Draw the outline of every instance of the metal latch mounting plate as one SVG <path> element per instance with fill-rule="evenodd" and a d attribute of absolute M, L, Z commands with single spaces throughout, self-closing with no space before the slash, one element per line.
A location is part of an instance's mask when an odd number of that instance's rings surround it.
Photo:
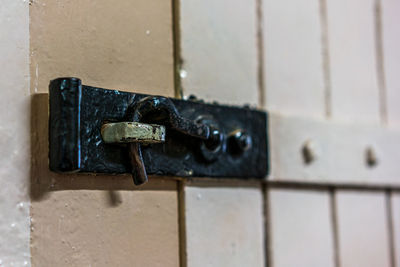
<path fill-rule="evenodd" d="M 196 100 L 184 100 L 169 98 L 180 115 L 186 119 L 194 121 L 201 121 L 219 129 L 224 137 L 221 144 L 221 150 L 216 157 L 210 160 L 201 148 L 205 146 L 202 141 L 170 128 L 166 124 L 165 142 L 142 145 L 142 151 L 143 161 L 148 174 L 158 175 L 188 177 L 227 177 L 249 179 L 262 179 L 269 173 L 267 125 L 267 113 L 247 107 L 238 107 L 215 104 L 209 104 Z M 138 102 L 149 96 L 142 94 L 105 89 L 82 85 L 80 79 L 74 78 L 59 78 L 51 81 L 49 90 L 50 110 L 49 128 L 50 164 L 50 170 L 57 172 L 106 173 L 110 174 L 130 173 L 132 168 L 127 145 L 116 142 L 111 144 L 104 141 L 101 131 L 103 126 L 108 123 L 131 122 L 133 113 Z M 249 146 L 241 150 L 237 148 L 243 138 L 243 132 L 247 133 L 245 138 L 251 138 Z M 162 124 L 157 119 L 153 119 L 151 113 L 143 123 L 150 123 Z M 154 118 L 161 117 L 155 112 Z"/>

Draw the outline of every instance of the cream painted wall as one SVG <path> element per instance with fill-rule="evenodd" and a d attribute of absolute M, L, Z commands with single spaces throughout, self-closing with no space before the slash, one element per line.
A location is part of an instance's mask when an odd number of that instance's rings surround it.
<path fill-rule="evenodd" d="M 33 104 L 34 138 L 32 151 L 35 159 L 32 170 L 32 203 L 31 210 L 32 222 L 31 243 L 32 265 L 37 267 L 56 266 L 149 266 L 175 267 L 179 265 L 178 195 L 176 181 L 152 177 L 147 185 L 135 188 L 130 175 L 109 176 L 77 175 L 61 175 L 50 172 L 48 168 L 47 130 L 47 101 L 48 84 L 51 79 L 61 76 L 73 76 L 81 78 L 84 84 L 128 91 L 174 96 L 172 25 L 172 9 L 170 1 L 158 0 L 125 0 L 116 2 L 105 0 L 65 0 L 61 1 L 45 0 L 32 1 L 30 8 L 31 90 L 34 95 Z"/>
<path fill-rule="evenodd" d="M 29 79 L 29 8 L 28 1 L 18 0 L 2 0 L 0 8 L 0 63 L 1 67 L 0 76 L 0 90 L 1 94 L 0 103 L 0 195 L 0 266 L 30 266 L 30 250 L 29 246 L 30 232 L 30 224 L 29 209 L 30 204 L 29 191 L 30 169 L 30 102 Z"/>

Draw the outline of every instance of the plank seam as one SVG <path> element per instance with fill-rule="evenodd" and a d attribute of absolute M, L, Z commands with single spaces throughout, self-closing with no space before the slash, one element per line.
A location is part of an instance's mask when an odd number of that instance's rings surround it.
<path fill-rule="evenodd" d="M 392 198 L 392 194 L 391 190 L 386 190 L 385 199 L 386 197 L 386 203 L 387 223 L 388 230 L 389 244 L 390 262 L 390 266 L 393 267 L 397 266 L 396 262 L 395 253 L 395 247 L 394 234 L 393 215 Z"/>
<path fill-rule="evenodd" d="M 384 72 L 384 59 L 383 42 L 382 19 L 382 15 L 381 0 L 375 0 L 374 12 L 375 40 L 377 65 L 376 66 L 377 70 L 377 74 L 379 94 L 379 104 L 380 120 L 383 125 L 387 125 L 388 121 L 387 110 L 387 93 L 385 77 Z"/>
<path fill-rule="evenodd" d="M 324 90 L 325 112 L 325 117 L 330 118 L 332 113 L 331 94 L 331 88 L 330 65 L 329 42 L 328 30 L 327 7 L 326 0 L 319 0 L 320 10 L 321 35 L 321 41 L 323 66 L 324 86 Z"/>
<path fill-rule="evenodd" d="M 256 9 L 257 31 L 257 39 L 258 65 L 257 69 L 258 79 L 258 103 L 260 108 L 265 107 L 265 98 L 266 92 L 265 94 L 264 72 L 264 53 L 263 44 L 264 46 L 263 37 L 263 23 L 262 0 L 256 0 Z"/>

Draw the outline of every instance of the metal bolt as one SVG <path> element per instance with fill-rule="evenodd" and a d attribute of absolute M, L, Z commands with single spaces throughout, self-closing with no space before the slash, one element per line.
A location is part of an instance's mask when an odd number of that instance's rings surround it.
<path fill-rule="evenodd" d="M 372 147 L 368 147 L 366 150 L 365 157 L 366 155 L 366 162 L 369 167 L 374 167 L 378 164 L 378 160 L 375 152 L 373 148 Z"/>
<path fill-rule="evenodd" d="M 250 135 L 249 135 L 244 131 L 240 129 L 231 133 L 229 136 L 230 141 L 233 151 L 239 152 L 241 153 L 248 150 L 252 147 L 252 139 Z"/>
<path fill-rule="evenodd" d="M 239 132 L 235 135 L 235 139 L 237 143 L 237 144 L 242 151 L 245 151 L 251 148 L 252 144 L 252 140 L 250 136 L 247 134 L 243 132 Z"/>
<path fill-rule="evenodd" d="M 211 132 L 210 139 L 205 141 L 202 141 L 200 145 L 200 151 L 204 159 L 209 162 L 213 162 L 213 161 L 217 160 L 221 153 L 224 152 L 225 148 L 224 143 L 224 136 L 218 129 L 212 128 L 211 127 Z"/>
<path fill-rule="evenodd" d="M 306 164 L 310 164 L 317 158 L 315 144 L 311 141 L 309 140 L 304 143 L 304 144 L 301 151 L 303 156 L 304 163 Z"/>
<path fill-rule="evenodd" d="M 210 117 L 206 116 L 200 116 L 196 121 L 197 123 L 209 126 L 210 134 L 207 140 L 202 140 L 200 143 L 200 152 L 204 159 L 208 162 L 212 162 L 217 160 L 221 154 L 225 152 L 226 148 L 225 135 L 220 131 L 218 125 Z"/>
<path fill-rule="evenodd" d="M 192 101 L 196 101 L 197 99 L 198 98 L 194 95 L 192 94 L 188 96 L 187 99 L 187 100 Z"/>

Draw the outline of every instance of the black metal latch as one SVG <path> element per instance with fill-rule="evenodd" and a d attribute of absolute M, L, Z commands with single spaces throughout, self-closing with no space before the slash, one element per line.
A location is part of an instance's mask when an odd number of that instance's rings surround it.
<path fill-rule="evenodd" d="M 50 82 L 50 118 L 49 122 L 50 170 L 58 172 L 109 173 L 115 174 L 131 172 L 136 186 L 147 181 L 147 174 L 168 175 L 186 177 L 231 177 L 261 179 L 268 174 L 267 114 L 247 107 L 242 108 L 215 104 L 207 104 L 190 97 L 188 101 L 183 100 L 98 88 L 82 85 L 79 78 L 58 78 Z"/>

